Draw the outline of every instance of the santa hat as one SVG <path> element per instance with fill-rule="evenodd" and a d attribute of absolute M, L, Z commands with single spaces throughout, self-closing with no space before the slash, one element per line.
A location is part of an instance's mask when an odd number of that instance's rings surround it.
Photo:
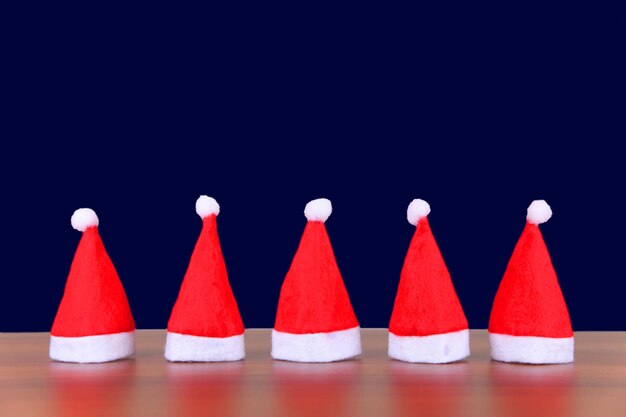
<path fill-rule="evenodd" d="M 215 199 L 204 195 L 199 197 L 196 203 L 196 212 L 202 218 L 203 226 L 193 252 L 176 302 L 168 324 L 165 357 L 170 361 L 203 362 L 226 361 L 234 361 L 243 359 L 245 355 L 244 344 L 244 328 L 237 304 L 230 285 L 218 235 L 216 218 L 221 209 Z"/>
<path fill-rule="evenodd" d="M 412 201 L 408 207 L 407 216 L 409 223 L 416 226 L 415 232 L 406 256 L 402 272 L 389 327 L 389 357 L 403 361 L 425 363 L 446 363 L 460 360 L 470 355 L 468 323 L 452 283 L 449 273 L 430 228 L 427 217 L 430 212 L 430 205 L 425 200 L 417 199 Z"/>
<path fill-rule="evenodd" d="M 50 359 L 67 362 L 91 363 L 106 362 L 131 356 L 135 349 L 135 325 L 123 287 L 113 264 L 106 251 L 98 232 L 99 219 L 92 209 L 83 208 L 75 211 L 71 219 L 72 226 L 83 233 L 75 253 L 62 299 L 51 330 Z"/>
<path fill-rule="evenodd" d="M 494 301 L 489 326 L 492 359 L 507 362 L 516 362 L 538 364 L 572 362 L 574 357 L 574 339 L 568 311 L 547 249 L 538 225 L 547 221 L 552 215 L 551 207 L 543 200 L 535 200 L 528 208 L 526 225 L 512 255 Z"/>
<path fill-rule="evenodd" d="M 275 327 L 272 333 L 272 357 L 276 359 L 304 362 L 327 362 L 338 361 L 361 354 L 360 329 L 340 273 L 324 223 L 332 212 L 331 202 L 326 199 L 316 199 L 306 205 L 304 213 L 308 220 L 298 248 L 282 286 L 278 307 Z"/>

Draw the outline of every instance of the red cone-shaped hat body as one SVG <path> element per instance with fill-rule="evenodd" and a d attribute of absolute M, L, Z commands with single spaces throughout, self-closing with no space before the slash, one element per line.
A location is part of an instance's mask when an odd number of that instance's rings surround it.
<path fill-rule="evenodd" d="M 135 326 L 127 298 L 120 280 L 113 264 L 107 253 L 100 237 L 96 226 L 86 228 L 76 250 L 67 281 L 63 297 L 51 330 L 51 336 L 76 337 L 102 335 L 133 331 Z"/>
<path fill-rule="evenodd" d="M 539 228 L 536 224 L 527 222 L 524 230 L 515 248 L 497 293 L 492 310 L 489 327 L 489 332 L 517 336 L 529 336 L 559 338 L 568 338 L 573 336 L 569 314 L 552 263 L 550 256 Z"/>
<path fill-rule="evenodd" d="M 299 246 L 282 286 L 275 325 L 275 331 L 297 334 L 323 333 L 349 329 L 359 326 L 351 305 L 348 294 L 342 279 L 324 223 L 320 221 L 308 221 Z"/>
<path fill-rule="evenodd" d="M 193 252 L 175 305 L 168 324 L 168 331 L 188 335 L 207 337 L 228 337 L 242 334 L 244 329 L 236 301 L 229 283 L 217 230 L 216 215 L 212 214 L 203 218 L 203 227 Z"/>
<path fill-rule="evenodd" d="M 428 219 L 424 217 L 417 223 L 415 232 L 405 259 L 394 307 L 389 327 L 390 332 L 399 336 L 425 336 L 460 331 L 468 328 L 468 323 L 452 283 L 450 275 L 441 254 L 430 228 Z"/>

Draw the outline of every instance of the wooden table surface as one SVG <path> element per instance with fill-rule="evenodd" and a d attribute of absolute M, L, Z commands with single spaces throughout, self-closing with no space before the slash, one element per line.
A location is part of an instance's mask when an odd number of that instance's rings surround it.
<path fill-rule="evenodd" d="M 524 366 L 490 361 L 486 331 L 471 331 L 472 355 L 467 361 L 445 365 L 418 365 L 389 360 L 386 352 L 387 332 L 383 329 L 366 329 L 362 332 L 364 353 L 359 359 L 329 364 L 301 364 L 270 360 L 270 329 L 246 330 L 247 357 L 244 361 L 231 363 L 195 364 L 167 363 L 162 355 L 166 332 L 160 330 L 138 331 L 137 353 L 134 359 L 104 364 L 83 365 L 52 362 L 47 357 L 49 338 L 48 333 L 24 333 L 0 334 L 0 417 L 56 416 L 269 416 L 276 417 L 297 415 L 304 416 L 524 416 L 597 416 L 601 417 L 626 416 L 626 332 L 577 332 L 576 337 L 576 363 L 566 365 Z"/>

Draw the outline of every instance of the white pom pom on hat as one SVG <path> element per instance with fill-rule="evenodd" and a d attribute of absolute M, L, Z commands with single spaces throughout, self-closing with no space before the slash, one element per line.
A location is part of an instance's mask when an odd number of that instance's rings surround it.
<path fill-rule="evenodd" d="M 530 205 L 527 210 L 527 222 L 534 224 L 541 224 L 546 222 L 550 219 L 552 215 L 552 211 L 550 207 L 545 200 L 534 200 Z"/>
<path fill-rule="evenodd" d="M 304 213 L 308 221 L 318 221 L 325 222 L 332 213 L 332 205 L 329 199 L 324 198 L 321 198 L 310 201 L 305 207 Z"/>
<path fill-rule="evenodd" d="M 73 228 L 83 233 L 88 227 L 94 227 L 99 225 L 99 220 L 96 214 L 92 209 L 88 208 L 80 208 L 75 211 L 71 217 L 71 224 Z"/>
<path fill-rule="evenodd" d="M 407 219 L 409 223 L 416 226 L 420 219 L 427 217 L 431 210 L 429 204 L 425 200 L 419 199 L 414 199 L 409 205 L 407 209 Z"/>
<path fill-rule="evenodd" d="M 196 211 L 198 215 L 202 218 L 208 217 L 213 214 L 218 215 L 220 211 L 220 207 L 216 200 L 213 198 L 205 195 L 201 195 L 196 202 Z"/>

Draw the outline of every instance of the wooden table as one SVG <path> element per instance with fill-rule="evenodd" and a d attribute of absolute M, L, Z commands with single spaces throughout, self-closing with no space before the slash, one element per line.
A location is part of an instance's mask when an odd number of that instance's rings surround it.
<path fill-rule="evenodd" d="M 601 417 L 626 416 L 626 332 L 580 332 L 576 334 L 576 363 L 567 365 L 527 366 L 491 362 L 488 353 L 488 339 L 485 331 L 471 331 L 472 354 L 468 361 L 446 365 L 418 365 L 389 360 L 386 353 L 387 333 L 384 329 L 363 329 L 364 353 L 360 359 L 330 364 L 301 364 L 270 360 L 270 330 L 246 330 L 247 357 L 245 361 L 232 363 L 194 364 L 167 363 L 162 356 L 165 334 L 162 330 L 138 331 L 137 353 L 134 359 L 104 364 L 81 365 L 52 362 L 47 357 L 49 338 L 47 333 L 0 334 L 0 417 L 52 416 L 273 416 L 445 416 L 596 416 Z"/>

